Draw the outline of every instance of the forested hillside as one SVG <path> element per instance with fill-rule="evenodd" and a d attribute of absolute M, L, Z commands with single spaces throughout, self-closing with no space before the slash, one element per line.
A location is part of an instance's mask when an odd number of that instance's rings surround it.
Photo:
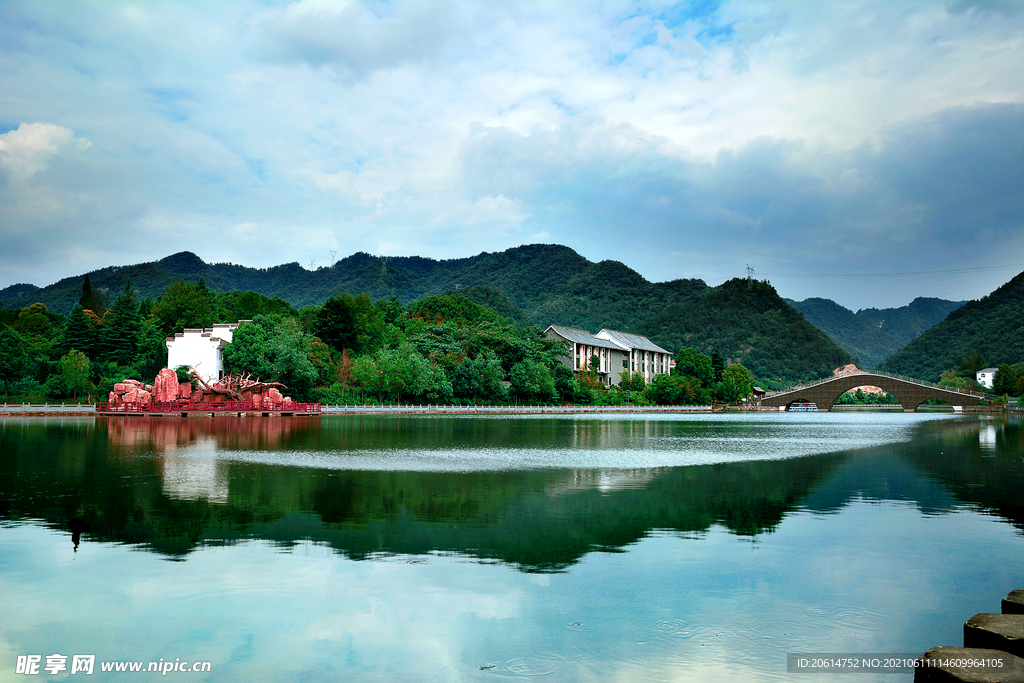
<path fill-rule="evenodd" d="M 937 382 L 944 371 L 958 367 L 963 359 L 979 353 L 988 367 L 1024 362 L 1024 273 L 1021 273 L 988 296 L 969 302 L 949 314 L 943 321 L 879 364 L 878 369 Z"/>
<path fill-rule="evenodd" d="M 771 386 L 826 376 L 836 367 L 851 362 L 851 357 L 783 300 L 768 283 L 737 279 L 713 288 L 694 278 L 652 284 L 619 261 L 592 262 L 566 247 L 555 245 L 528 245 L 497 253 L 484 253 L 469 258 L 438 261 L 419 257 L 378 258 L 360 252 L 329 266 L 310 271 L 294 263 L 260 270 L 232 264 L 208 264 L 186 251 L 152 263 L 102 269 L 89 274 L 94 290 L 111 298 L 128 283 L 142 300 L 154 300 L 176 281 L 204 282 L 212 292 L 249 291 L 268 297 L 278 297 L 295 307 L 323 304 L 329 297 L 343 293 L 368 295 L 375 300 L 395 298 L 402 304 L 452 291 L 493 309 L 513 324 L 560 324 L 596 331 L 604 327 L 643 334 L 673 353 L 687 345 L 707 354 L 717 351 L 728 360 L 745 364 L 761 382 Z M 36 290 L 20 289 L 21 295 L 4 301 L 7 308 L 23 308 L 40 301 L 52 312 L 68 314 L 82 295 L 82 275 Z"/>
<path fill-rule="evenodd" d="M 858 365 L 863 368 L 873 368 L 880 362 L 941 321 L 952 311 L 962 306 L 965 302 L 919 297 L 905 307 L 878 309 L 874 308 L 862 309 L 855 313 L 829 299 L 809 298 L 803 301 L 786 300 L 813 324 L 824 332 L 846 351 L 859 360 Z"/>

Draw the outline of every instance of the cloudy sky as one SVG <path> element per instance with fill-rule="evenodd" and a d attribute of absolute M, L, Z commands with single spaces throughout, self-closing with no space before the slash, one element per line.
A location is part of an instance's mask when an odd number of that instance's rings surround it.
<path fill-rule="evenodd" d="M 206 3 L 1 2 L 0 10 L 0 288 L 20 281 L 43 285 L 100 267 L 150 261 L 186 249 L 207 260 L 263 267 L 291 261 L 322 267 L 355 251 L 452 259 L 537 242 L 565 244 L 591 260 L 618 259 L 654 281 L 696 276 L 713 285 L 744 274 L 748 264 L 787 297 L 827 296 L 850 308 L 900 306 L 919 295 L 958 299 L 982 297 L 1024 268 L 1024 0 L 836 2 L 395 2 L 239 2 Z"/>

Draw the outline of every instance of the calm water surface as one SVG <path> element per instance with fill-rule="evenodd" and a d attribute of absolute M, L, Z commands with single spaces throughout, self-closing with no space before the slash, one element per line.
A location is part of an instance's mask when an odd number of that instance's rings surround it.
<path fill-rule="evenodd" d="M 157 679 L 159 674 L 102 673 L 100 661 L 210 661 L 207 674 L 168 673 L 169 678 L 218 681 L 526 681 L 689 681 L 826 680 L 825 676 L 786 673 L 787 652 L 915 653 L 940 644 L 961 645 L 963 622 L 977 612 L 998 611 L 1001 596 L 1024 585 L 1024 436 L 1019 418 L 873 413 L 730 415 L 243 418 L 239 419 L 33 418 L 0 420 L 0 680 L 78 680 L 67 671 L 27 677 L 14 673 L 18 655 L 71 655 L 96 654 L 94 680 Z M 913 675 L 860 675 L 857 681 L 910 681 Z"/>

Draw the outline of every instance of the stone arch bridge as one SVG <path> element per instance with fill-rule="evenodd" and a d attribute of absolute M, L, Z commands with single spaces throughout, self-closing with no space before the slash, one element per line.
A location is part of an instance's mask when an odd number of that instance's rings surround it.
<path fill-rule="evenodd" d="M 985 394 L 964 390 L 951 389 L 927 382 L 876 372 L 867 372 L 837 377 L 779 392 L 768 393 L 759 403 L 765 407 L 778 407 L 787 409 L 795 403 L 814 403 L 819 410 L 828 411 L 842 394 L 851 389 L 862 386 L 877 386 L 892 395 L 899 401 L 905 412 L 914 412 L 921 404 L 930 399 L 939 399 L 955 406 L 974 406 L 985 398 Z"/>

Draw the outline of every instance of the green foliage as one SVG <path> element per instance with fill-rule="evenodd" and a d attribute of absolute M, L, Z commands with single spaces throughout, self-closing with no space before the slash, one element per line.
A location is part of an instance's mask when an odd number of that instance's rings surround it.
<path fill-rule="evenodd" d="M 641 372 L 631 373 L 627 370 L 621 372 L 618 388 L 623 391 L 641 392 L 645 391 L 647 387 L 645 379 Z"/>
<path fill-rule="evenodd" d="M 65 390 L 71 393 L 73 398 L 77 400 L 80 393 L 87 393 L 95 389 L 90 379 L 90 362 L 84 353 L 72 349 L 59 361 L 60 373 L 60 380 Z"/>
<path fill-rule="evenodd" d="M 722 399 L 729 402 L 734 402 L 749 397 L 753 391 L 754 379 L 750 372 L 742 364 L 732 364 L 723 371 L 719 392 Z"/>
<path fill-rule="evenodd" d="M 710 386 L 715 380 L 715 374 L 710 357 L 691 348 L 684 348 L 679 351 L 675 358 L 676 365 L 673 369 L 673 374 L 696 379 L 701 387 Z"/>
<path fill-rule="evenodd" d="M 282 382 L 296 399 L 307 398 L 320 375 L 307 354 L 309 340 L 295 319 L 258 315 L 250 322 L 240 324 L 233 334 L 233 341 L 223 351 L 225 369 L 231 372 L 246 372 L 265 381 Z"/>
<path fill-rule="evenodd" d="M 101 316 L 105 313 L 107 306 L 107 302 L 101 293 L 97 292 L 92 288 L 89 275 L 86 273 L 82 287 L 82 294 L 77 304 L 83 309 L 93 311 L 97 316 Z"/>
<path fill-rule="evenodd" d="M 26 350 L 26 340 L 18 332 L 8 325 L 3 325 L 0 335 L 0 380 L 4 381 L 5 401 L 8 396 L 9 384 L 24 377 L 28 374 L 29 359 Z"/>
<path fill-rule="evenodd" d="M 61 327 L 62 317 L 51 313 L 43 303 L 35 303 L 19 312 L 13 326 L 19 333 L 27 337 L 39 340 L 52 337 Z"/>
<path fill-rule="evenodd" d="M 976 380 L 971 377 L 965 377 L 959 374 L 956 370 L 951 369 L 941 373 L 938 385 L 954 389 L 958 389 L 979 390 Z"/>
<path fill-rule="evenodd" d="M 707 404 L 711 403 L 711 393 L 700 386 L 699 382 L 694 377 L 668 374 L 660 374 L 653 378 L 645 393 L 646 400 L 658 405 L 686 405 Z"/>
<path fill-rule="evenodd" d="M 157 325 L 164 335 L 171 335 L 184 329 L 209 328 L 216 322 L 214 296 L 207 288 L 201 279 L 198 284 L 179 280 L 165 288 L 164 293 L 159 296 L 152 306 L 151 314 Z"/>
<path fill-rule="evenodd" d="M 993 379 L 993 391 L 997 394 L 1007 396 L 1020 396 L 1024 395 L 1024 361 L 1014 365 L 1006 364 L 1001 364 L 998 368 Z"/>
<path fill-rule="evenodd" d="M 529 327 L 533 324 L 528 315 L 514 304 L 498 290 L 488 286 L 474 286 L 444 293 L 449 296 L 458 296 L 492 311 L 508 323 L 518 327 Z"/>
<path fill-rule="evenodd" d="M 93 358 L 96 351 L 99 331 L 95 317 L 87 316 L 81 305 L 76 305 L 69 317 L 64 327 L 60 349 L 65 353 L 73 349 L 83 352 L 88 358 Z"/>
<path fill-rule="evenodd" d="M 847 391 L 838 398 L 835 403 L 838 405 L 873 405 L 877 404 L 886 405 L 899 405 L 899 400 L 887 392 L 883 391 L 879 394 L 873 393 L 865 393 L 862 389 L 858 388 L 856 392 Z"/>
<path fill-rule="evenodd" d="M 178 365 L 174 370 L 179 384 L 195 382 L 195 375 L 190 367 L 184 365 Z"/>
<path fill-rule="evenodd" d="M 251 291 L 231 291 L 215 295 L 216 315 L 215 322 L 228 323 L 234 323 L 243 320 L 251 320 L 258 315 L 296 316 L 296 311 L 288 302 L 276 296 L 270 297 Z"/>
<path fill-rule="evenodd" d="M 953 311 L 942 321 L 880 364 L 877 369 L 924 380 L 937 381 L 946 369 L 960 366 L 961 359 L 967 359 L 967 365 L 974 367 L 981 360 L 997 367 L 1002 364 L 1020 362 L 1024 357 L 1024 273 L 1020 273 L 988 296 L 972 301 Z"/>
<path fill-rule="evenodd" d="M 511 368 L 509 375 L 512 393 L 519 401 L 533 403 L 550 403 L 557 402 L 559 397 L 556 391 L 553 378 L 547 366 L 535 360 L 527 359 L 518 363 Z"/>
<path fill-rule="evenodd" d="M 317 336 L 336 351 L 350 350 L 356 353 L 367 353 L 382 346 L 384 335 L 384 322 L 382 309 L 377 308 L 367 294 L 353 296 L 343 293 L 332 297 L 321 307 L 314 317 L 313 328 Z"/>
<path fill-rule="evenodd" d="M 128 282 L 104 318 L 99 337 L 98 358 L 125 366 L 133 361 L 139 349 L 139 339 L 141 323 L 138 302 L 129 282 Z"/>
<path fill-rule="evenodd" d="M 319 305 L 339 291 L 365 292 L 370 298 L 410 303 L 445 294 L 456 281 L 464 286 L 454 296 L 489 308 L 521 328 L 529 320 L 542 325 L 560 324 L 589 329 L 611 328 L 638 332 L 668 350 L 689 347 L 708 354 L 717 347 L 731 362 L 743 362 L 765 385 L 823 377 L 852 359 L 790 306 L 766 283 L 733 280 L 713 289 L 698 279 L 651 283 L 621 263 L 613 261 L 592 263 L 570 249 L 555 245 L 528 245 L 497 253 L 484 253 L 470 258 L 438 261 L 416 257 L 389 259 L 386 264 L 369 254 L 356 254 L 311 272 L 295 263 L 257 270 L 231 264 L 207 264 L 186 251 L 152 263 L 91 272 L 94 288 L 117 292 L 129 277 L 143 297 L 156 297 L 173 282 L 205 280 L 212 291 L 252 290 L 246 294 L 277 298 L 285 306 Z M 38 300 L 56 311 L 69 313 L 81 296 L 81 277 L 67 279 L 43 289 L 24 287 L 11 289 L 9 305 L 24 306 Z M 260 301 L 243 311 L 236 292 L 234 306 L 217 296 L 217 319 L 222 323 L 262 314 L 295 315 L 294 310 L 267 310 Z M 421 330 L 400 326 L 393 311 L 383 323 L 395 325 L 386 344 L 396 347 L 402 340 L 399 330 L 409 339 Z M 376 348 L 373 333 L 370 345 L 361 354 Z M 506 372 L 519 360 L 509 363 L 502 359 Z M 303 318 L 304 329 L 311 330 Z"/>
<path fill-rule="evenodd" d="M 454 322 L 459 325 L 478 324 L 486 322 L 503 327 L 509 326 L 507 321 L 496 312 L 482 305 L 475 303 L 461 293 L 428 297 L 414 302 L 409 307 L 409 317 L 436 322 Z"/>
<path fill-rule="evenodd" d="M 823 331 L 841 347 L 857 359 L 860 367 L 871 368 L 941 321 L 952 311 L 963 305 L 964 301 L 950 301 L 933 298 L 918 298 L 905 307 L 882 309 L 863 309 L 855 313 L 828 299 L 810 298 L 800 302 L 786 300 L 813 324 Z"/>
<path fill-rule="evenodd" d="M 976 351 L 968 357 L 961 359 L 959 370 L 961 376 L 968 377 L 974 377 L 978 371 L 985 369 L 987 365 L 983 355 Z"/>
<path fill-rule="evenodd" d="M 354 308 L 352 304 L 352 297 L 347 294 L 341 294 L 328 299 L 314 316 L 313 329 L 316 335 L 336 351 L 355 350 L 358 344 Z"/>

